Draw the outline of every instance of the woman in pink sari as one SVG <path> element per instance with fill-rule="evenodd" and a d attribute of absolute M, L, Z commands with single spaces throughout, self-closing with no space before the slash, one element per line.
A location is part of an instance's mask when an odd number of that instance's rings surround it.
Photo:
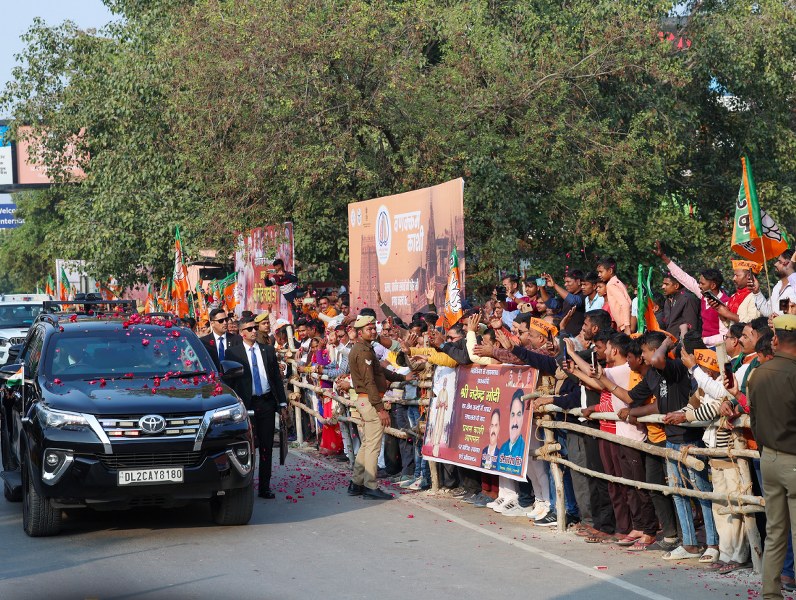
<path fill-rule="evenodd" d="M 338 424 L 333 425 L 322 423 L 321 439 L 319 449 L 321 454 L 328 456 L 337 455 L 341 454 L 343 450 L 343 445 L 341 432 Z M 322 338 L 315 338 L 311 343 L 311 366 L 325 366 L 329 365 L 331 361 L 328 352 L 325 348 L 325 340 Z M 333 414 L 333 399 L 329 396 L 324 395 L 318 399 L 324 419 L 330 419 Z M 326 389 L 331 389 L 333 384 L 330 381 L 320 380 L 320 387 Z"/>

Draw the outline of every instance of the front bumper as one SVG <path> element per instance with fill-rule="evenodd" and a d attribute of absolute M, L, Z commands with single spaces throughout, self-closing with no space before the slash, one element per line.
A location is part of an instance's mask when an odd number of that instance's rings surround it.
<path fill-rule="evenodd" d="M 225 491 L 248 486 L 252 482 L 254 458 L 249 442 L 235 441 L 228 446 L 196 452 L 190 464 L 172 464 L 183 468 L 183 483 L 158 483 L 139 485 L 118 485 L 118 473 L 120 469 L 137 468 L 165 468 L 169 466 L 168 461 L 160 460 L 156 465 L 124 463 L 124 454 L 111 455 L 70 453 L 69 463 L 58 476 L 56 482 L 47 482 L 41 478 L 35 483 L 41 494 L 52 499 L 55 505 L 61 507 L 89 507 L 111 510 L 141 506 L 178 506 L 194 500 L 208 499 Z M 244 459 L 236 455 L 235 450 L 243 447 L 248 447 L 248 456 Z"/>

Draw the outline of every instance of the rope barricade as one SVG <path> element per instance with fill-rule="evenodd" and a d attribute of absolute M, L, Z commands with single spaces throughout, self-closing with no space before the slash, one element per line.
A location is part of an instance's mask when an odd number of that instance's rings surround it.
<path fill-rule="evenodd" d="M 555 415 L 566 415 L 584 421 L 621 421 L 616 413 L 596 412 L 584 417 L 580 408 L 567 410 L 548 404 L 537 410 L 534 416 L 538 431 L 543 432 L 542 446 L 530 452 L 533 459 L 548 462 L 556 493 L 555 500 L 558 530 L 566 531 L 566 516 L 563 467 L 596 478 L 645 490 L 705 500 L 721 505 L 717 513 L 740 515 L 744 520 L 744 528 L 752 550 L 752 562 L 755 570 L 760 570 L 762 562 L 762 543 L 753 514 L 766 510 L 764 498 L 752 494 L 751 472 L 749 461 L 760 457 L 759 452 L 747 448 L 741 430 L 750 428 L 749 415 L 742 415 L 731 422 L 733 443 L 725 448 L 706 448 L 686 446 L 676 450 L 630 439 L 592 427 L 564 420 L 554 420 Z M 555 441 L 555 430 L 570 431 L 608 441 L 676 462 L 684 483 L 689 481 L 682 470 L 689 468 L 698 471 L 705 469 L 707 459 L 727 460 L 737 471 L 742 487 L 741 491 L 724 494 L 675 485 L 662 485 L 633 480 L 589 469 L 561 456 L 561 445 Z M 325 424 L 340 422 L 358 426 L 363 422 L 354 416 L 338 415 L 327 417 L 305 404 L 302 398 L 302 390 L 307 390 L 331 399 L 342 406 L 344 410 L 355 409 L 355 402 L 331 388 L 324 388 L 306 380 L 306 373 L 295 373 L 287 382 L 295 391 L 289 395 L 291 405 L 296 409 L 298 443 L 303 443 L 299 415 L 301 410 Z M 385 433 L 399 439 L 422 438 L 425 429 L 419 423 L 416 429 L 385 428 Z M 390 397 L 389 403 L 429 407 L 431 399 L 406 400 Z M 636 418 L 639 424 L 664 424 L 664 414 L 655 414 Z M 418 388 L 433 390 L 433 370 L 428 370 L 422 379 L 414 383 Z M 432 491 L 437 491 L 439 478 L 436 461 L 428 459 L 431 469 Z M 703 428 L 715 424 L 711 422 L 684 422 L 679 426 Z M 300 367 L 289 352 L 280 358 L 285 364 Z M 552 394 L 539 391 L 522 396 L 525 401 Z M 394 389 L 404 388 L 404 382 L 390 386 Z M 314 375 L 315 379 L 329 381 L 327 377 Z M 347 457 L 353 462 L 353 454 Z"/>

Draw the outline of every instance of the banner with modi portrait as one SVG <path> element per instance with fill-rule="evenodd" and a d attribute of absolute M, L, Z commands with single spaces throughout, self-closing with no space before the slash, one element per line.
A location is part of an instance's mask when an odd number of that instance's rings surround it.
<path fill-rule="evenodd" d="M 538 371 L 532 367 L 495 364 L 453 368 L 436 367 L 433 384 L 433 398 L 430 405 L 422 453 L 429 460 L 457 465 L 487 473 L 496 474 L 520 481 L 525 481 L 530 449 L 541 445 L 533 437 L 532 412 L 526 409 L 527 402 L 523 396 L 536 390 Z"/>
<path fill-rule="evenodd" d="M 291 272 L 295 270 L 293 225 L 290 221 L 280 224 L 260 227 L 237 234 L 237 246 L 235 254 L 235 269 L 237 273 L 235 295 L 235 311 L 238 316 L 245 310 L 258 314 L 268 310 L 272 327 L 279 318 L 292 321 L 292 311 L 276 286 L 269 286 L 264 282 L 273 276 L 274 270 L 272 266 L 273 261 L 278 258 L 284 261 L 285 270 Z"/>
<path fill-rule="evenodd" d="M 367 307 L 376 308 L 378 295 L 405 321 L 427 304 L 426 291 L 432 289 L 438 312 L 443 310 L 449 271 L 449 260 L 452 252 L 458 249 L 459 286 L 463 298 L 465 266 L 464 255 L 463 179 L 459 178 L 436 186 L 385 197 L 348 204 L 349 228 L 350 298 L 352 313 Z"/>

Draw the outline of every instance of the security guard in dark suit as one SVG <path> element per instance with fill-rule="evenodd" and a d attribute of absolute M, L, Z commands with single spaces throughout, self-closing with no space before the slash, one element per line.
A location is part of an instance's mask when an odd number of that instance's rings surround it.
<path fill-rule="evenodd" d="M 259 490 L 258 494 L 261 498 L 272 499 L 276 496 L 270 490 L 276 410 L 281 410 L 286 418 L 288 405 L 283 381 L 273 346 L 259 345 L 256 340 L 258 327 L 252 316 L 245 316 L 240 322 L 241 344 L 232 347 L 226 354 L 226 359 L 238 362 L 243 365 L 243 374 L 233 381 L 233 388 L 243 401 L 247 408 L 254 411 L 253 425 L 259 448 Z"/>
<path fill-rule="evenodd" d="M 226 354 L 229 349 L 241 343 L 241 336 L 228 333 L 228 322 L 229 318 L 225 310 L 221 308 L 216 308 L 211 311 L 209 315 L 211 329 L 211 333 L 200 338 L 200 340 L 208 351 L 214 363 L 217 370 L 221 372 L 220 361 L 226 359 Z"/>

